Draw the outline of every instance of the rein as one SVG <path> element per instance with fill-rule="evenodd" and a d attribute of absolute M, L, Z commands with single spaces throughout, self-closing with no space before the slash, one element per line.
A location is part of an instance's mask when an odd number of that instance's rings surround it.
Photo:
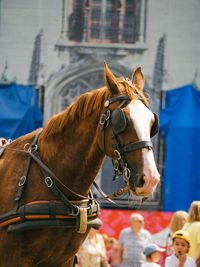
<path fill-rule="evenodd" d="M 128 191 L 128 186 L 115 192 L 110 195 L 106 195 L 97 184 L 94 180 L 93 184 L 95 187 L 103 197 L 104 198 L 93 198 L 84 196 L 72 190 L 63 183 L 62 182 L 48 167 L 48 166 L 43 163 L 40 158 L 38 152 L 36 157 L 35 153 L 38 148 L 36 145 L 25 144 L 24 149 L 25 150 L 16 149 L 3 146 L 0 146 L 1 149 L 1 147 L 8 150 L 13 151 L 25 153 L 27 154 L 36 161 L 40 168 L 42 168 L 64 188 L 77 197 L 88 200 L 106 200 L 110 201 L 111 200 L 112 202 L 111 203 L 116 205 L 119 206 L 116 202 L 113 201 L 112 200 L 113 198 L 123 194 Z M 53 183 L 52 179 L 48 176 L 47 176 L 45 181 L 47 185 L 48 184 Z M 20 179 L 20 185 L 23 185 L 25 178 L 24 174 Z M 29 145 L 29 149 L 28 147 Z"/>

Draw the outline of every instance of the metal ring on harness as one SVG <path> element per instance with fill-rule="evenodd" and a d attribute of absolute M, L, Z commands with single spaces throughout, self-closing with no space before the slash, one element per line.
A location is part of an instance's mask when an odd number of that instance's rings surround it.
<path fill-rule="evenodd" d="M 46 177 L 45 178 L 45 182 L 48 188 L 49 187 L 50 188 L 53 184 L 53 183 L 52 179 L 48 176 Z"/>
<path fill-rule="evenodd" d="M 77 211 L 76 213 L 73 209 L 71 213 L 69 213 L 69 215 L 74 216 L 75 216 L 79 215 L 80 211 L 80 208 L 77 206 L 76 205 Z"/>
<path fill-rule="evenodd" d="M 119 169 L 119 161 L 117 160 L 115 160 L 113 161 L 114 165 L 113 163 L 114 169 L 116 171 L 120 170 Z"/>
<path fill-rule="evenodd" d="M 110 118 L 111 113 L 110 110 L 107 110 L 106 113 L 106 120 L 109 120 Z"/>
<path fill-rule="evenodd" d="M 29 150 L 31 146 L 31 144 L 30 143 L 26 143 L 24 146 L 24 150 L 25 152 L 29 152 Z"/>
<path fill-rule="evenodd" d="M 131 172 L 129 168 L 125 167 L 123 171 L 123 174 L 125 182 L 128 183 L 129 180 L 131 176 Z"/>
<path fill-rule="evenodd" d="M 115 148 L 114 153 L 117 158 L 117 160 L 120 160 L 121 159 L 121 155 L 119 151 L 116 149 Z"/>
<path fill-rule="evenodd" d="M 25 175 L 21 177 L 19 181 L 18 186 L 20 186 L 20 187 L 24 185 L 26 181 L 26 177 L 27 178 Z"/>
<path fill-rule="evenodd" d="M 38 146 L 39 145 L 35 144 L 33 145 L 32 145 L 30 149 L 31 149 L 30 152 L 33 152 L 38 150 Z"/>

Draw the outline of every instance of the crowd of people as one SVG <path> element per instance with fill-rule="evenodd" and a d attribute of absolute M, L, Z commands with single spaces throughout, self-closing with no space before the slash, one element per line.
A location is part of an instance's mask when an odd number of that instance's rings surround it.
<path fill-rule="evenodd" d="M 91 228 L 87 237 L 77 254 L 77 262 L 74 266 L 83 267 L 161 267 L 159 262 L 161 253 L 165 251 L 165 261 L 162 265 L 162 267 L 200 267 L 200 201 L 192 201 L 189 212 L 182 211 L 178 211 L 173 214 L 169 227 L 170 231 L 167 240 L 166 248 L 162 248 L 153 242 L 152 239 L 151 233 L 144 228 L 144 217 L 135 211 L 130 217 L 130 226 L 121 230 L 118 241 L 115 237 L 110 237 L 106 234 L 101 234 L 95 229 Z"/>

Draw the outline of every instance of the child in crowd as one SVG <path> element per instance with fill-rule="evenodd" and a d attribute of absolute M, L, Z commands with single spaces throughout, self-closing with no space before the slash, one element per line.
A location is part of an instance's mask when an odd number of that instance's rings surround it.
<path fill-rule="evenodd" d="M 185 254 L 189 252 L 190 244 L 190 238 L 189 234 L 185 231 L 181 230 L 179 230 L 175 232 L 172 237 L 172 246 L 174 250 L 174 254 L 170 256 L 167 257 L 165 263 L 165 267 L 196 267 L 196 264 L 194 260 L 190 257 Z"/>
<path fill-rule="evenodd" d="M 169 256 L 173 254 L 172 242 L 172 238 L 173 234 L 174 233 L 179 230 L 181 230 L 184 225 L 187 221 L 188 217 L 188 213 L 187 212 L 182 210 L 175 211 L 172 217 L 169 225 L 169 229 L 170 233 L 168 235 L 166 247 L 166 256 Z"/>
<path fill-rule="evenodd" d="M 166 250 L 159 247 L 155 244 L 152 243 L 152 244 L 147 245 L 144 249 L 144 251 L 143 251 L 146 256 L 146 262 L 141 265 L 141 267 L 162 267 L 156 262 L 159 262 L 160 256 L 160 252 L 162 252 Z"/>

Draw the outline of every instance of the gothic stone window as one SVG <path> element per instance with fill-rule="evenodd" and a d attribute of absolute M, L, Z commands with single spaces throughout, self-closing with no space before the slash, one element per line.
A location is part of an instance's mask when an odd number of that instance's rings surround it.
<path fill-rule="evenodd" d="M 140 24 L 141 2 L 140 0 L 76 0 L 72 0 L 72 11 L 69 17 L 69 27 L 68 31 L 70 40 L 78 42 L 85 41 L 93 43 L 118 43 L 116 42 L 125 43 L 134 43 L 138 41 Z"/>

